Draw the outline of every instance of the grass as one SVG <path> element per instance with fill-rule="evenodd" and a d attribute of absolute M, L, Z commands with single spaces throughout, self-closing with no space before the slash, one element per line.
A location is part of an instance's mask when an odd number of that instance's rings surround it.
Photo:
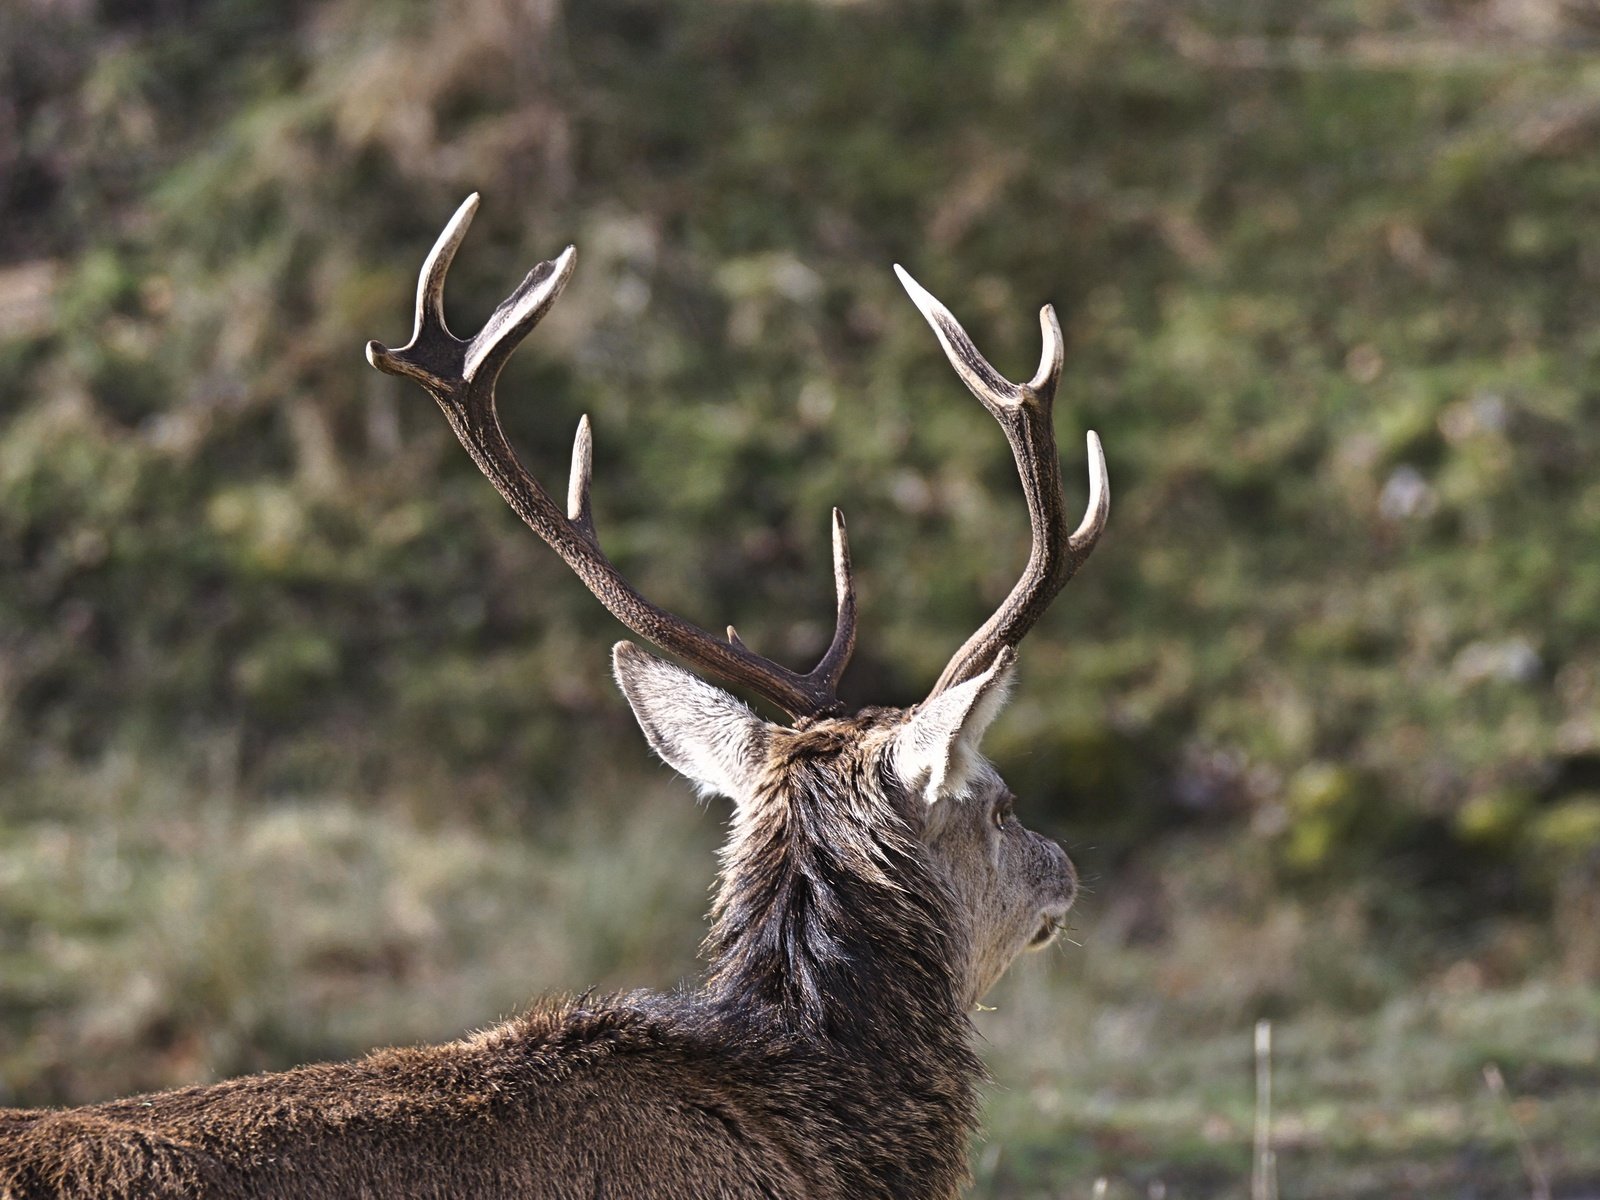
<path fill-rule="evenodd" d="M 0 1103 L 68 1103 L 359 1052 L 374 1045 L 446 1039 L 514 1012 L 542 993 L 673 979 L 691 967 L 696 922 L 712 867 L 710 822 L 684 819 L 684 797 L 643 795 L 624 821 L 612 808 L 576 807 L 537 831 L 487 827 L 445 806 L 429 814 L 326 796 L 250 804 L 221 784 L 195 792 L 196 781 L 140 774 L 131 760 L 117 758 L 55 792 L 75 799 L 77 812 L 47 809 L 0 827 L 0 1015 L 22 1039 L 0 1044 Z M 701 880 L 685 888 L 681 864 L 699 860 Z"/>
<path fill-rule="evenodd" d="M 1484 1064 L 1500 1061 L 1510 1083 L 1514 1110 L 1563 1196 L 1600 1185 L 1600 1150 L 1588 1134 L 1600 1121 L 1595 1065 L 1600 1059 L 1600 1003 L 1589 989 L 1536 984 L 1467 994 L 1425 989 L 1361 1015 L 1309 1009 L 1274 1026 L 1274 1146 L 1282 1196 L 1340 1198 L 1460 1194 L 1507 1198 L 1529 1194 L 1515 1127 L 1481 1075 Z M 1185 1029 L 1180 1004 L 1155 998 L 1132 1007 L 1097 1004 L 1092 981 L 1063 982 L 1032 969 L 1003 984 L 996 1014 L 985 1020 L 997 1083 L 989 1099 L 990 1144 L 978 1154 L 979 1195 L 1014 1197 L 1085 1196 L 1097 1176 L 1112 1182 L 1109 1194 L 1244 1198 L 1250 1194 L 1255 1094 L 1250 1026 L 1201 1034 Z"/>
<path fill-rule="evenodd" d="M 86 773 L 45 770 L 18 794 L 0 834 L 0 1027 L 23 1032 L 0 1046 L 0 1104 L 75 1103 L 360 1052 L 377 1045 L 445 1039 L 513 1012 L 547 992 L 630 986 L 670 987 L 692 975 L 720 820 L 664 776 L 636 795 L 596 785 L 592 795 L 532 824 L 381 797 L 250 798 L 228 783 L 224 748 L 183 777 L 152 773 L 134 756 L 111 756 Z M 1245 1197 L 1250 1185 L 1254 1104 L 1252 1018 L 1275 1012 L 1274 1143 L 1283 1196 L 1341 1198 L 1453 1194 L 1506 1198 L 1528 1194 L 1514 1124 L 1481 1075 L 1490 1062 L 1504 1073 L 1512 1108 L 1563 1196 L 1600 1182 L 1600 1148 L 1586 1132 L 1600 1126 L 1600 994 L 1584 985 L 1487 977 L 1488 952 L 1388 991 L 1351 981 L 1397 970 L 1365 926 L 1331 906 L 1251 911 L 1249 879 L 1218 898 L 1201 871 L 1164 879 L 1171 911 L 1155 937 L 1127 911 L 1148 903 L 1137 879 L 1103 878 L 1082 906 L 1072 939 L 1019 962 L 975 1019 L 994 1078 L 986 1093 L 985 1138 L 973 1151 L 978 1195 L 1009 1199 L 1087 1195 L 1102 1176 L 1109 1196 Z M 1346 977 L 1340 990 L 1319 986 L 1335 971 Z"/>

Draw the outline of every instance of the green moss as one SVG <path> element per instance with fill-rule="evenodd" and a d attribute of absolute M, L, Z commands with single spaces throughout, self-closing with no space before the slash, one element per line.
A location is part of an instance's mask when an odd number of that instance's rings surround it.
<path fill-rule="evenodd" d="M 1542 812 L 1529 825 L 1528 838 L 1535 851 L 1563 858 L 1576 858 L 1600 850 L 1600 795 L 1584 794 L 1570 797 Z"/>
<path fill-rule="evenodd" d="M 1528 792 L 1520 789 L 1500 789 L 1475 795 L 1456 812 L 1454 819 L 1456 831 L 1463 841 L 1500 850 L 1512 843 L 1527 821 L 1534 799 Z"/>

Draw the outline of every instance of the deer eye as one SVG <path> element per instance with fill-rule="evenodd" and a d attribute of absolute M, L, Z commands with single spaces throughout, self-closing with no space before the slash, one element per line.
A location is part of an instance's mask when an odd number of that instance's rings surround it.
<path fill-rule="evenodd" d="M 997 801 L 992 811 L 992 821 L 996 829 L 1003 830 L 1007 821 L 1014 817 L 1014 798 L 1007 796 Z"/>

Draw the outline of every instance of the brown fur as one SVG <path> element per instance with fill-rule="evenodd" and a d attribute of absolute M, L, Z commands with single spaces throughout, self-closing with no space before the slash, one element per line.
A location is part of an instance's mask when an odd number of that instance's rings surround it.
<path fill-rule="evenodd" d="M 766 726 L 738 706 L 751 723 L 747 745 L 761 748 L 736 810 L 707 949 L 711 969 L 701 990 L 671 995 L 640 993 L 555 1004 L 460 1041 L 428 1048 L 383 1050 L 360 1059 L 62 1111 L 0 1111 L 0 1196 L 3 1200 L 400 1197 L 754 1197 L 828 1199 L 953 1197 L 964 1183 L 980 1065 L 969 1048 L 967 1009 L 989 970 L 971 907 L 996 901 L 963 897 L 949 878 L 969 871 L 938 846 L 974 799 L 951 798 L 946 816 L 898 777 L 890 747 L 908 714 L 878 709 L 793 730 Z M 1023 858 L 1049 878 L 1026 883 L 1058 908 L 1072 885 L 1060 849 L 1017 826 Z M 630 693 L 653 744 L 681 732 L 650 698 Z M 1007 962 L 1039 919 L 1029 908 L 1026 920 L 1004 934 Z M 634 664 L 665 687 L 679 682 L 676 667 Z M 987 807 L 967 827 L 988 828 Z M 1004 832 L 984 836 L 1004 851 Z"/>

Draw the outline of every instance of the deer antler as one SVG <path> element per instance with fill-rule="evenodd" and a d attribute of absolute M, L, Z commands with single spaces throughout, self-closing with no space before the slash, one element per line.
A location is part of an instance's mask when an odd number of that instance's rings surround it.
<path fill-rule="evenodd" d="M 948 309 L 896 265 L 896 274 L 932 328 L 958 376 L 1001 425 L 1013 452 L 1025 494 L 1032 532 L 1032 544 L 1024 573 L 1000 607 L 954 655 L 933 688 L 930 699 L 982 672 L 1002 646 L 1015 648 L 1093 549 L 1104 528 L 1109 510 L 1109 487 L 1103 450 L 1095 431 L 1087 432 L 1090 484 L 1088 507 L 1077 530 L 1068 534 L 1059 459 L 1053 430 L 1052 409 L 1063 361 L 1063 340 L 1053 307 L 1046 305 L 1039 314 L 1044 345 L 1038 370 L 1029 382 L 1018 385 L 1007 380 L 982 356 Z"/>
<path fill-rule="evenodd" d="M 546 314 L 572 275 L 576 254 L 570 245 L 557 259 L 537 265 L 473 338 L 457 339 L 445 324 L 442 296 L 446 273 L 476 210 L 479 197 L 474 193 L 459 207 L 430 252 L 419 277 L 414 333 L 408 345 L 393 351 L 374 341 L 367 344 L 367 360 L 381 371 L 414 379 L 434 396 L 467 452 L 520 518 L 564 560 L 608 610 L 635 634 L 728 682 L 746 687 L 796 718 L 827 714 L 840 707 L 835 690 L 854 648 L 856 607 L 844 521 L 838 509 L 833 509 L 832 528 L 837 614 L 833 640 L 817 666 L 804 676 L 751 652 L 729 626 L 727 642 L 649 602 L 624 579 L 599 547 L 590 502 L 592 436 L 587 415 L 580 421 L 574 444 L 566 512 L 523 467 L 500 427 L 495 405 L 495 381 L 516 346 Z"/>

